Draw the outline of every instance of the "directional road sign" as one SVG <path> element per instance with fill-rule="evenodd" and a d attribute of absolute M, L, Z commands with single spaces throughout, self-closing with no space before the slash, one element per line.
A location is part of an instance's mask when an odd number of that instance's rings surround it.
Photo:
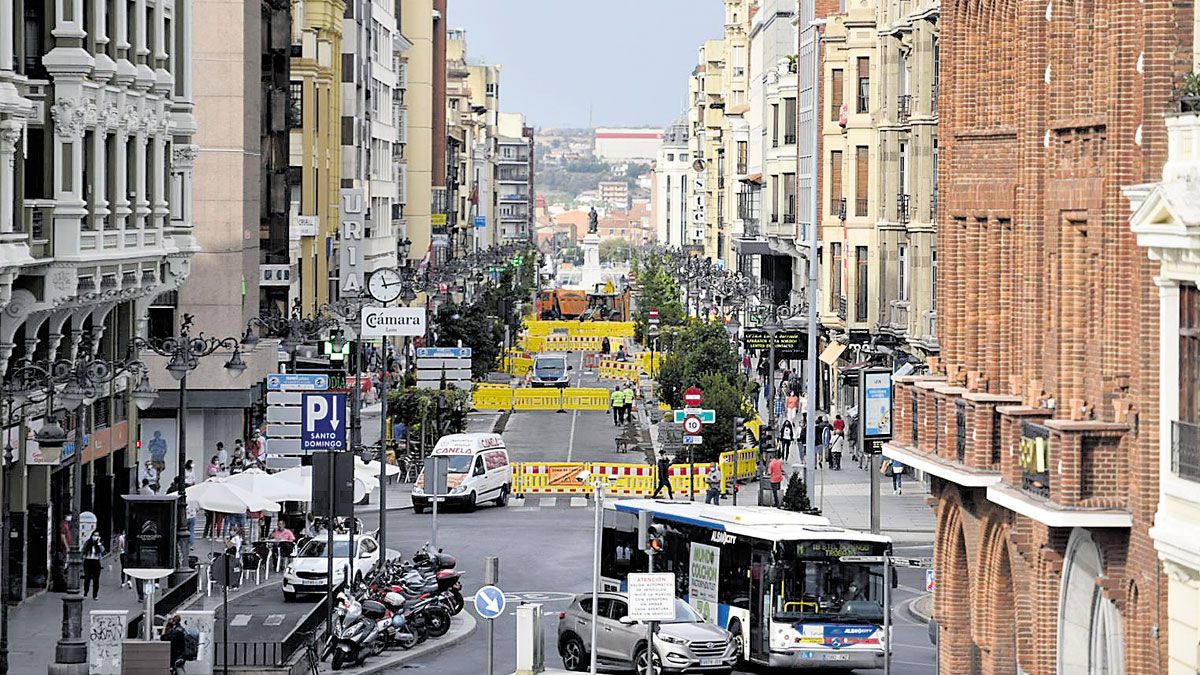
<path fill-rule="evenodd" d="M 504 611 L 506 602 L 503 591 L 495 586 L 489 585 L 479 589 L 475 595 L 474 600 L 474 606 L 477 613 L 481 618 L 492 620 L 498 618 Z"/>
<path fill-rule="evenodd" d="M 472 358 L 472 348 L 468 347 L 436 347 L 434 348 L 418 348 L 415 355 L 419 358 L 438 358 L 442 359 L 451 358 Z"/>
<path fill-rule="evenodd" d="M 272 391 L 294 390 L 311 391 L 322 391 L 328 389 L 329 379 L 328 375 L 322 374 L 290 374 L 274 373 L 267 376 L 267 390 Z"/>
<path fill-rule="evenodd" d="M 906 558 L 889 556 L 889 565 L 896 567 L 929 568 L 933 568 L 933 558 Z M 839 561 L 845 563 L 856 563 L 881 564 L 885 561 L 883 556 L 840 556 Z"/>
<path fill-rule="evenodd" d="M 684 418 L 683 425 L 684 432 L 687 434 L 694 435 L 702 432 L 703 425 L 700 416 L 688 416 Z"/>
<path fill-rule="evenodd" d="M 683 435 L 683 445 L 701 445 L 703 442 L 703 437 L 700 435 Z"/>
<path fill-rule="evenodd" d="M 305 393 L 302 400 L 301 435 L 301 449 L 306 452 L 315 451 L 346 450 L 346 395 L 342 393 Z"/>
<path fill-rule="evenodd" d="M 694 416 L 699 418 L 702 424 L 715 424 L 715 410 L 711 409 L 689 409 L 685 410 L 673 410 L 675 424 L 683 424 L 686 418 L 690 416 Z"/>

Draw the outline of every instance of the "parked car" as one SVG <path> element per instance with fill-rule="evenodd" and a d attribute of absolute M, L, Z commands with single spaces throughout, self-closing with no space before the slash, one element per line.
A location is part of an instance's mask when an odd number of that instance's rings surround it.
<path fill-rule="evenodd" d="M 327 538 L 322 536 L 310 539 L 299 549 L 284 573 L 282 584 L 284 598 L 289 601 L 295 599 L 297 595 L 326 592 L 328 584 Z M 352 543 L 349 534 L 334 534 L 333 539 L 333 563 L 334 567 L 333 582 L 335 588 L 347 581 L 347 568 L 352 570 L 350 580 L 355 581 L 364 579 L 379 562 L 381 555 L 378 544 L 373 537 L 366 535 L 357 535 Z"/>
<path fill-rule="evenodd" d="M 709 623 L 686 602 L 676 599 L 676 616 L 673 620 L 660 622 L 654 640 L 654 656 L 655 672 L 670 673 L 731 673 L 737 657 L 732 634 L 720 627 Z M 599 595 L 596 655 L 598 665 L 629 669 L 636 668 L 639 673 L 645 672 L 648 651 L 646 647 L 646 625 L 627 618 L 627 598 L 624 594 L 606 592 Z M 580 594 L 574 599 L 567 610 L 559 614 L 558 649 L 566 670 L 587 671 L 590 664 L 591 644 L 592 594 Z"/>

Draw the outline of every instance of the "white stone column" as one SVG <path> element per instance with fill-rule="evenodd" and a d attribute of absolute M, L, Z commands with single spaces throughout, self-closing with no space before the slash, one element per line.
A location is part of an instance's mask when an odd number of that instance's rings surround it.
<path fill-rule="evenodd" d="M 113 167 L 115 182 L 115 193 L 112 197 L 114 220 L 114 229 L 123 230 L 129 227 L 128 218 L 131 212 L 131 206 L 128 200 L 127 161 L 127 143 L 130 137 L 118 126 L 116 134 L 115 152 L 113 156 Z"/>
<path fill-rule="evenodd" d="M 107 184 L 107 159 L 106 155 L 107 143 L 107 127 L 98 124 L 92 135 L 92 165 L 90 169 L 92 184 L 92 211 L 94 215 L 94 229 L 99 232 L 107 229 L 108 222 L 107 218 L 110 213 L 108 197 L 106 192 Z M 103 237 L 98 241 L 102 247 Z"/>
<path fill-rule="evenodd" d="M 0 235 L 12 233 L 15 225 L 13 214 L 15 175 L 15 154 L 17 142 L 21 139 L 21 123 L 11 120 L 6 120 L 0 124 Z"/>
<path fill-rule="evenodd" d="M 148 219 L 150 212 L 150 202 L 148 197 L 147 170 L 148 147 L 149 139 L 145 130 L 139 130 L 135 136 L 136 154 L 135 196 L 134 203 L 135 226 L 139 229 L 144 229 L 148 224 Z"/>
<path fill-rule="evenodd" d="M 166 138 L 161 134 L 156 134 L 150 138 L 149 150 L 154 173 L 149 185 L 153 186 L 149 198 L 152 214 L 152 227 L 159 230 L 167 226 L 169 212 L 165 192 L 167 188 L 165 184 L 166 151 Z"/>
<path fill-rule="evenodd" d="M 1160 475 L 1167 481 L 1171 476 L 1171 449 L 1173 433 L 1172 424 L 1178 419 L 1179 407 L 1179 361 L 1180 293 L 1178 280 L 1159 276 L 1154 280 L 1159 289 L 1160 313 L 1160 350 L 1159 380 L 1160 390 L 1158 418 L 1160 426 Z"/>

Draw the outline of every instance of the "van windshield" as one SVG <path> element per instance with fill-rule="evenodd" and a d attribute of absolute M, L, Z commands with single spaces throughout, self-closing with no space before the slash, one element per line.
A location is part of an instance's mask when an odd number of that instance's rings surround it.
<path fill-rule="evenodd" d="M 448 464 L 448 473 L 468 473 L 471 469 L 473 459 L 473 455 L 445 455 L 444 457 Z"/>
<path fill-rule="evenodd" d="M 535 363 L 535 376 L 540 379 L 558 379 L 563 377 L 566 372 L 566 360 L 562 357 L 548 359 L 544 358 L 537 359 Z"/>

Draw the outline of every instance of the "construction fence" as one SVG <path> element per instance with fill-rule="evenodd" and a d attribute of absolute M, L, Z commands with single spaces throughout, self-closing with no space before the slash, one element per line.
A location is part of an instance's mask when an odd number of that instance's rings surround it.
<path fill-rule="evenodd" d="M 524 410 L 605 411 L 609 409 L 609 393 L 606 389 L 577 387 L 557 388 L 514 388 L 507 385 L 489 384 L 478 384 L 472 392 L 472 407 L 477 410 Z"/>
<path fill-rule="evenodd" d="M 589 471 L 594 475 L 606 476 L 609 480 L 608 495 L 622 497 L 645 497 L 653 494 L 658 483 L 658 467 L 650 464 L 599 462 L 521 462 L 513 464 L 513 495 L 589 494 L 592 489 L 576 478 L 583 471 Z M 671 464 L 668 480 L 675 495 L 704 495 L 707 490 L 707 478 L 712 468 L 711 463 Z M 753 448 L 722 453 L 719 459 L 722 476 L 722 492 L 728 493 L 730 480 L 747 480 L 757 475 L 757 453 Z"/>
<path fill-rule="evenodd" d="M 616 338 L 634 337 L 634 322 L 596 321 L 562 321 L 540 320 L 526 320 L 526 332 L 529 337 L 542 337 L 557 333 L 562 333 L 572 336 L 588 336 Z"/>

